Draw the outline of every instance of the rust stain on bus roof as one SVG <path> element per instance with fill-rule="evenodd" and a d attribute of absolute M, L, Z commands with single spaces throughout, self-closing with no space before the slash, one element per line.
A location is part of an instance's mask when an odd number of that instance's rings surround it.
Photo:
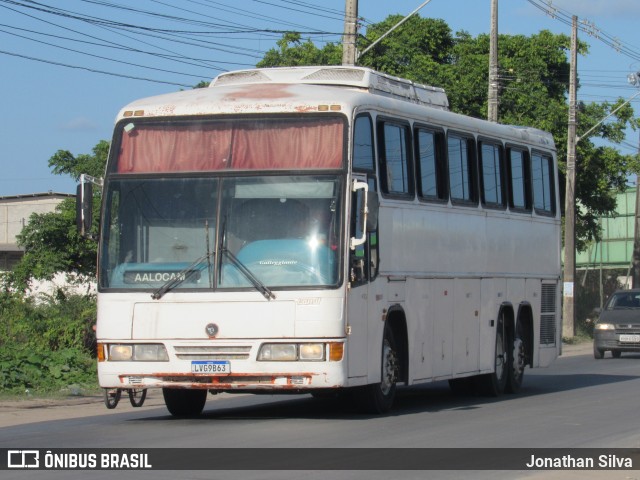
<path fill-rule="evenodd" d="M 231 92 L 226 95 L 226 100 L 247 99 L 277 99 L 294 97 L 294 94 L 289 89 L 290 86 L 285 84 L 256 84 L 254 85 L 246 85 L 237 90 Z"/>

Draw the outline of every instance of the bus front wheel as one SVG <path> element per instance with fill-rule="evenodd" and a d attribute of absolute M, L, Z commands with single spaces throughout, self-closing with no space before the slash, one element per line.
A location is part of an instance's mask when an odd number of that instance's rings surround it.
<path fill-rule="evenodd" d="M 493 373 L 485 374 L 476 377 L 476 384 L 478 392 L 487 396 L 498 396 L 504 393 L 508 378 L 510 365 L 508 348 L 511 348 L 512 344 L 509 340 L 510 336 L 506 328 L 503 314 L 501 313 L 498 319 L 496 330 L 495 359 L 495 367 Z"/>
<path fill-rule="evenodd" d="M 207 389 L 175 389 L 163 388 L 163 395 L 167 409 L 174 417 L 192 417 L 200 415 L 205 405 L 207 397 Z"/>
<path fill-rule="evenodd" d="M 399 371 L 399 363 L 397 346 L 393 332 L 389 325 L 385 325 L 384 331 L 382 351 L 381 382 L 356 388 L 356 399 L 360 410 L 366 413 L 377 414 L 387 413 L 391 408 L 395 398 L 396 392 L 396 383 L 398 379 Z"/>

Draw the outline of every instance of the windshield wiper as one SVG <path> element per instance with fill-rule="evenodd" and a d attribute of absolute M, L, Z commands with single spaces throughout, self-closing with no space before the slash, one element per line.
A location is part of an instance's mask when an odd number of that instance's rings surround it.
<path fill-rule="evenodd" d="M 208 265 L 210 265 L 210 258 L 215 255 L 215 252 L 208 252 L 197 259 L 189 265 L 175 274 L 173 278 L 169 280 L 159 288 L 152 293 L 151 299 L 158 300 L 166 293 L 179 285 L 189 278 L 195 273 L 194 268 L 205 260 L 208 260 Z"/>
<path fill-rule="evenodd" d="M 226 247 L 222 249 L 222 253 L 227 256 L 227 257 L 231 262 L 253 285 L 267 300 L 271 300 L 276 298 L 275 294 L 250 271 L 232 252 Z"/>

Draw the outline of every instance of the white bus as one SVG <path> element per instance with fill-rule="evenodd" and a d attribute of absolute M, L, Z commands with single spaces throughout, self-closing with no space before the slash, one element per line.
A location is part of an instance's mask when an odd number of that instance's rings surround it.
<path fill-rule="evenodd" d="M 501 125 L 449 112 L 445 91 L 357 67 L 299 67 L 222 73 L 206 88 L 143 99 L 126 106 L 118 115 L 104 182 L 98 269 L 98 372 L 108 408 L 115 407 L 122 391 L 128 391 L 133 405 L 141 405 L 147 388 L 161 388 L 170 414 L 188 417 L 202 413 L 208 392 L 347 394 L 365 411 L 383 413 L 392 407 L 397 387 L 447 379 L 453 389 L 477 389 L 491 396 L 520 389 L 525 367 L 547 366 L 560 352 L 560 216 L 555 146 L 550 134 L 534 129 Z M 85 188 L 80 212 L 88 212 L 90 192 Z"/>

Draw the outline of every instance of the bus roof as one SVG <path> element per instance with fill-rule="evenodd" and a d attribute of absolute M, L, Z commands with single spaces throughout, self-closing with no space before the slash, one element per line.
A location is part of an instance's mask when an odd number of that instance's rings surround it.
<path fill-rule="evenodd" d="M 377 72 L 367 68 L 331 66 L 327 67 L 296 67 L 244 70 L 224 73 L 215 78 L 208 88 L 200 88 L 141 99 L 131 103 L 120 111 L 117 120 L 140 117 L 168 117 L 205 115 L 299 113 L 308 113 L 321 111 L 351 113 L 360 109 L 378 110 L 387 115 L 402 114 L 429 124 L 515 141 L 526 142 L 546 149 L 555 150 L 552 134 L 535 128 L 504 125 L 450 112 L 445 91 L 440 88 L 432 87 Z"/>
<path fill-rule="evenodd" d="M 448 110 L 449 103 L 444 89 L 416 83 L 409 80 L 391 76 L 362 67 L 336 66 L 329 67 L 294 67 L 246 70 L 224 73 L 215 78 L 210 84 L 210 88 L 231 85 L 244 85 L 260 83 L 330 85 L 364 89 L 370 93 L 399 99 L 422 105 Z"/>

